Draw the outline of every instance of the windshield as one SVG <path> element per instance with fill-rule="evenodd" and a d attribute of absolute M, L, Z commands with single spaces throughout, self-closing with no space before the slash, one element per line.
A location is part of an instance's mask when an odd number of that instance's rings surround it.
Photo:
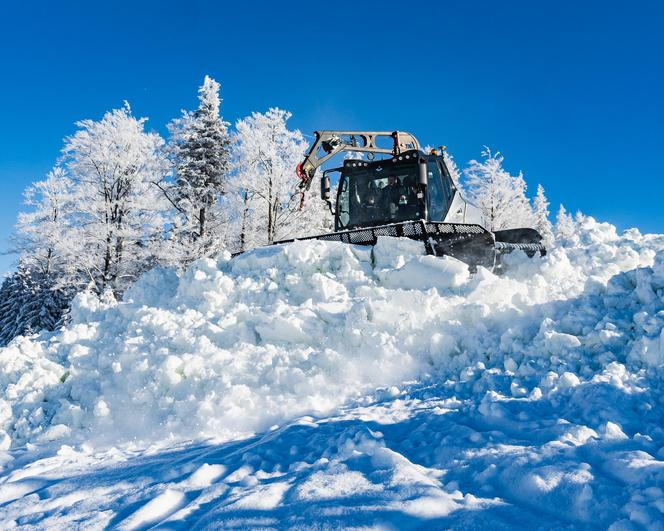
<path fill-rule="evenodd" d="M 421 200 L 422 194 L 418 196 L 417 163 L 414 159 L 412 162 L 395 164 L 390 161 L 371 164 L 355 168 L 346 166 L 340 178 L 338 201 L 338 225 L 337 230 L 371 226 L 402 221 L 420 219 L 424 217 L 424 206 Z"/>

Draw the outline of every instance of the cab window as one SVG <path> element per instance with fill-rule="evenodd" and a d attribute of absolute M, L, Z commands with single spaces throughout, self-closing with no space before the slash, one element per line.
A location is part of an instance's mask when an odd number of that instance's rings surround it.
<path fill-rule="evenodd" d="M 443 190 L 440 169 L 436 160 L 431 160 L 427 162 L 428 183 L 428 206 L 429 220 L 434 221 L 442 221 L 446 210 L 445 206 L 447 202 Z"/>
<path fill-rule="evenodd" d="M 453 191 L 451 187 L 452 185 L 451 178 L 447 170 L 444 165 L 443 166 L 439 160 L 438 163 L 440 172 L 441 170 L 444 197 L 446 198 L 446 202 L 450 202 L 452 197 L 452 193 Z"/>
<path fill-rule="evenodd" d="M 338 225 L 335 230 L 339 230 L 347 227 L 350 221 L 349 204 L 349 198 L 348 179 L 341 179 L 339 186 L 339 190 L 337 207 L 338 217 Z"/>

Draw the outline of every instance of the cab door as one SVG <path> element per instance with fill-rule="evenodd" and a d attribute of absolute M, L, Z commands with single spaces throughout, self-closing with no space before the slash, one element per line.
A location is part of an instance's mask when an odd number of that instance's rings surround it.
<path fill-rule="evenodd" d="M 449 187 L 444 187 L 442 169 L 436 157 L 433 157 L 427 160 L 428 188 L 427 200 L 428 212 L 428 219 L 431 221 L 443 221 L 447 213 L 451 198 L 449 197 L 450 191 Z"/>
<path fill-rule="evenodd" d="M 441 173 L 443 189 L 443 193 L 446 209 L 444 221 L 454 223 L 465 223 L 466 203 L 456 189 L 450 175 L 441 158 L 438 158 L 437 162 Z"/>

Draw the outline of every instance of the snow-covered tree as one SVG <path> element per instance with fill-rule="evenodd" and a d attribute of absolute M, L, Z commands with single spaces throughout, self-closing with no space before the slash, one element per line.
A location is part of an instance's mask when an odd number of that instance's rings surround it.
<path fill-rule="evenodd" d="M 144 132 L 146 118 L 136 119 L 127 105 L 107 113 L 100 121 L 84 120 L 76 123 L 80 130 L 65 140 L 62 160 L 72 182 L 72 217 L 65 247 L 69 262 L 67 273 L 74 283 L 87 284 L 100 294 L 107 288 L 117 293 L 122 291 L 141 273 L 153 265 L 157 247 L 161 241 L 164 221 L 163 214 L 167 207 L 165 198 L 155 185 L 168 171 L 168 164 L 162 153 L 163 140 L 158 134 Z"/>
<path fill-rule="evenodd" d="M 462 173 L 457 164 L 454 158 L 447 150 L 443 149 L 443 158 L 446 166 L 450 174 L 451 178 L 458 190 L 463 190 L 463 186 L 461 181 Z M 437 153 L 441 148 L 436 148 L 428 144 L 421 148 L 425 154 L 430 154 L 434 149 Z"/>
<path fill-rule="evenodd" d="M 458 167 L 453 157 L 446 149 L 443 153 L 445 164 L 447 168 L 454 183 L 458 189 L 461 189 L 461 171 Z"/>
<path fill-rule="evenodd" d="M 571 215 L 567 213 L 565 208 L 561 203 L 556 218 L 556 226 L 555 228 L 556 238 L 560 240 L 566 240 L 572 238 L 575 232 L 575 223 Z"/>
<path fill-rule="evenodd" d="M 0 292 L 0 347 L 15 337 L 44 329 L 53 330 L 62 319 L 77 289 L 65 280 L 65 273 L 72 258 L 67 252 L 71 234 L 69 223 L 72 210 L 72 182 L 61 167 L 55 167 L 47 176 L 45 180 L 34 183 L 26 189 L 24 203 L 29 209 L 19 214 L 13 241 L 13 250 L 20 254 L 18 269 L 3 282 Z"/>
<path fill-rule="evenodd" d="M 236 223 L 237 247 L 243 249 L 258 245 L 268 244 L 281 239 L 315 233 L 323 229 L 330 213 L 318 196 L 308 196 L 301 209 L 301 195 L 295 191 L 299 180 L 295 173 L 296 166 L 301 160 L 308 145 L 299 130 L 290 131 L 286 124 L 292 113 L 276 108 L 271 108 L 264 114 L 256 113 L 236 123 L 237 132 L 234 137 L 235 167 L 232 185 L 235 202 L 234 210 Z"/>
<path fill-rule="evenodd" d="M 66 255 L 66 244 L 71 235 L 69 224 L 73 209 L 73 184 L 62 167 L 57 166 L 47 174 L 45 180 L 37 182 L 29 186 L 24 193 L 24 204 L 28 209 L 24 212 L 19 213 L 15 234 L 13 238 L 14 251 L 20 254 L 24 266 L 39 271 L 47 276 L 51 275 L 58 276 L 66 266 L 69 259 Z"/>
<path fill-rule="evenodd" d="M 55 286 L 55 276 L 35 268 L 28 264 L 21 262 L 16 272 L 5 279 L 0 288 L 0 347 L 4 346 L 14 338 L 20 335 L 25 335 L 45 329 L 54 330 L 63 319 L 65 313 L 75 292 L 72 288 Z"/>
<path fill-rule="evenodd" d="M 195 112 L 183 111 L 182 117 L 174 120 L 168 125 L 171 133 L 170 150 L 175 164 L 175 179 L 172 185 L 159 184 L 178 213 L 170 236 L 171 250 L 177 260 L 187 262 L 216 253 L 223 243 L 228 221 L 218 202 L 224 193 L 228 173 L 230 169 L 230 139 L 227 129 L 227 124 L 220 115 L 220 85 L 207 75 L 198 91 L 199 107 Z"/>
<path fill-rule="evenodd" d="M 526 190 L 526 184 L 522 174 L 513 176 L 502 167 L 504 157 L 498 152 L 494 153 L 486 146 L 482 153 L 484 161 L 471 160 L 464 173 L 465 179 L 465 187 L 470 199 L 484 212 L 490 231 L 513 228 L 532 227 L 535 221 L 532 208 L 525 194 Z"/>
<path fill-rule="evenodd" d="M 549 202 L 545 195 L 542 185 L 538 185 L 537 194 L 533 201 L 533 208 L 535 219 L 535 227 L 542 236 L 545 245 L 550 246 L 554 240 L 553 228 L 549 218 Z"/>

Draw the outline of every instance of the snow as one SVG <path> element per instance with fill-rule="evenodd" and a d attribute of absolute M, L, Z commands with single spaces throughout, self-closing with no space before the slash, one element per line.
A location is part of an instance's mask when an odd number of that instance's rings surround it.
<path fill-rule="evenodd" d="M 234 528 L 559 528 L 664 529 L 664 236 L 628 231 L 619 235 L 613 226 L 580 216 L 562 244 L 543 258 L 527 259 L 523 253 L 510 254 L 501 277 L 483 269 L 473 274 L 453 259 L 426 256 L 420 245 L 407 240 L 381 239 L 373 249 L 319 241 L 297 242 L 194 263 L 180 276 L 170 269 L 156 269 L 144 275 L 120 300 L 81 293 L 75 300 L 69 324 L 59 332 L 17 338 L 0 352 L 0 527 L 24 526 L 42 529 L 76 527 L 137 529 Z"/>

